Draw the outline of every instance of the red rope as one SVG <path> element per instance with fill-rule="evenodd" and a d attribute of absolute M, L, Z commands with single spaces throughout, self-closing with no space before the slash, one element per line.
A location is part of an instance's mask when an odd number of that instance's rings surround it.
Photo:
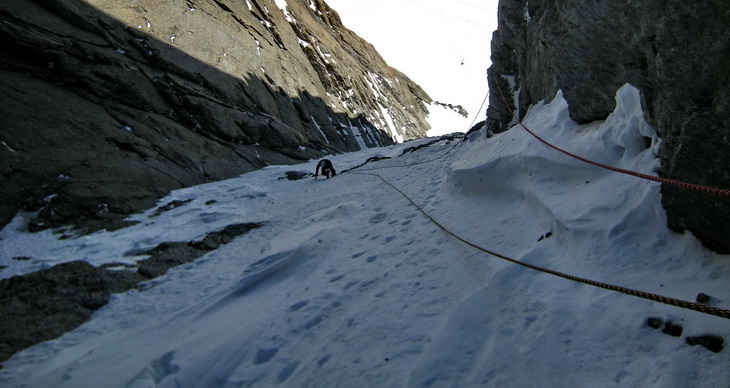
<path fill-rule="evenodd" d="M 547 146 L 566 155 L 586 163 L 612 171 L 648 180 L 680 187 L 691 190 L 703 192 L 725 197 L 730 197 L 730 190 L 726 190 L 672 179 L 659 177 L 617 167 L 608 165 L 582 157 L 555 146 L 539 136 L 534 132 L 528 128 L 510 107 L 506 100 L 498 81 L 496 81 L 497 88 L 505 105 L 514 118 L 518 121 L 519 125 L 531 135 Z"/>

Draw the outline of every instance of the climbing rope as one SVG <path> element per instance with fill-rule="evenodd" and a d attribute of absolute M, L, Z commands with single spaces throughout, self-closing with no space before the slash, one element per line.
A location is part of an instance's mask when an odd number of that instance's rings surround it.
<path fill-rule="evenodd" d="M 597 281 L 568 274 L 521 261 L 480 246 L 462 237 L 439 222 L 428 213 L 403 191 L 379 174 L 364 171 L 371 171 L 383 168 L 407 167 L 415 165 L 428 163 L 442 158 L 452 151 L 460 142 L 449 148 L 445 153 L 429 160 L 397 166 L 387 166 L 358 171 L 348 171 L 354 174 L 372 176 L 378 178 L 400 194 L 431 222 L 444 232 L 459 241 L 473 248 L 503 260 L 537 271 L 580 283 L 656 302 L 723 318 L 730 319 L 730 310 L 720 308 L 674 298 L 639 290 Z M 590 160 L 571 153 L 553 145 L 542 138 L 525 126 L 506 102 L 502 90 L 498 87 L 503 100 L 513 116 L 527 132 L 549 147 L 586 163 L 617 172 L 634 176 L 641 178 L 722 196 L 730 197 L 730 191 L 658 177 L 619 168 Z"/>
<path fill-rule="evenodd" d="M 643 179 L 680 187 L 690 190 L 702 192 L 725 197 L 730 197 L 730 190 L 726 190 L 672 179 L 654 176 L 605 164 L 588 159 L 572 153 L 550 143 L 528 128 L 509 106 L 498 82 L 496 82 L 498 90 L 505 105 L 513 117 L 524 130 L 541 142 L 547 146 L 557 151 L 588 164 L 616 172 L 637 177 Z"/>
<path fill-rule="evenodd" d="M 715 307 L 664 296 L 634 289 L 601 282 L 564 273 L 535 265 L 518 260 L 488 249 L 467 240 L 449 229 L 435 219 L 404 192 L 386 179 L 377 173 L 357 172 L 351 172 L 354 174 L 374 176 L 378 178 L 399 193 L 405 198 L 420 212 L 430 221 L 443 231 L 459 241 L 473 248 L 506 261 L 534 270 L 577 282 L 657 302 L 673 306 L 691 310 L 723 318 L 730 319 L 730 310 L 723 309 Z"/>
<path fill-rule="evenodd" d="M 476 113 L 474 118 L 472 122 L 465 132 L 466 134 L 472 127 L 473 129 L 474 124 L 476 121 L 489 96 L 489 92 L 487 92 L 479 108 Z"/>

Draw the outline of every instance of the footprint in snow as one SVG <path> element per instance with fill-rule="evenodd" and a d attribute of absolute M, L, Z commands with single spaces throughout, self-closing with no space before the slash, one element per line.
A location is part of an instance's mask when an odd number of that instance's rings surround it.
<path fill-rule="evenodd" d="M 305 306 L 310 302 L 306 300 L 305 301 L 301 301 L 294 304 L 290 306 L 288 310 L 289 312 L 293 312 L 297 311 Z"/>
<path fill-rule="evenodd" d="M 305 329 L 308 330 L 319 324 L 322 321 L 323 317 L 322 315 L 318 315 L 308 321 L 305 325 Z"/>
<path fill-rule="evenodd" d="M 384 221 L 387 216 L 387 213 L 380 213 L 370 218 L 369 222 L 372 224 L 377 224 L 383 221 Z"/>
<path fill-rule="evenodd" d="M 281 383 L 285 381 L 294 373 L 298 366 L 300 362 L 301 361 L 294 361 L 289 363 L 280 371 L 280 372 L 278 376 L 278 381 Z"/>
<path fill-rule="evenodd" d="M 180 366 L 173 362 L 175 351 L 170 351 L 153 361 L 145 371 L 140 375 L 136 377 L 139 378 L 143 377 L 142 374 L 146 377 L 150 377 L 158 384 L 167 377 L 175 374 L 180 371 Z"/>
<path fill-rule="evenodd" d="M 277 353 L 279 349 L 275 347 L 274 348 L 264 349 L 259 349 L 253 362 L 254 365 L 258 365 L 266 363 L 270 361 Z"/>
<path fill-rule="evenodd" d="M 327 354 L 318 361 L 318 367 L 320 368 L 326 364 L 333 356 L 332 354 Z"/>

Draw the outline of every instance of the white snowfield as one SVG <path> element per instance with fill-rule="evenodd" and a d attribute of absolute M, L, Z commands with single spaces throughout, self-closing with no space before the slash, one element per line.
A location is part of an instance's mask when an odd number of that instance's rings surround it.
<path fill-rule="evenodd" d="M 346 172 L 331 179 L 279 180 L 287 170 L 314 171 L 316 160 L 299 166 L 273 166 L 233 179 L 172 192 L 160 205 L 179 199 L 193 201 L 152 218 L 153 209 L 132 218 L 141 223 L 121 230 L 59 241 L 50 233 L 31 234 L 21 231 L 27 215 L 0 231 L 0 246 L 6 256 L 33 256 L 0 272 L 3 277 L 28 272 L 65 260 L 83 259 L 92 263 L 133 262 L 141 257 L 123 257 L 124 252 L 155 247 L 159 242 L 196 240 L 231 223 L 265 221 L 266 225 L 144 285 L 144 290 L 117 295 L 87 323 L 66 335 L 16 354 L 0 371 L 1 387 L 653 387 L 726 387 L 730 385 L 730 351 L 716 353 L 685 343 L 685 337 L 707 334 L 730 338 L 729 320 L 583 285 L 511 264 L 472 249 L 444 233 L 377 177 Z M 403 149 L 425 141 L 330 157 L 338 171 L 360 164 L 370 156 L 393 156 L 354 171 L 377 173 L 404 191 L 441 223 L 468 240 L 514 258 L 567 273 L 692 301 L 700 291 L 711 296 L 718 307 L 730 308 L 730 259 L 707 250 L 689 233 L 677 234 L 667 230 L 658 184 L 588 166 L 545 147 L 518 127 L 490 138 L 471 138 L 438 160 L 453 145 L 444 141 L 399 157 Z M 617 93 L 617 110 L 605 121 L 580 126 L 570 121 L 563 96 L 531 108 L 524 122 L 539 135 L 575 153 L 623 168 L 656 174 L 658 138 L 643 119 L 637 90 L 627 85 Z M 683 337 L 673 337 L 646 326 L 649 316 L 683 325 Z M 436 160 L 408 167 L 413 162 Z"/>

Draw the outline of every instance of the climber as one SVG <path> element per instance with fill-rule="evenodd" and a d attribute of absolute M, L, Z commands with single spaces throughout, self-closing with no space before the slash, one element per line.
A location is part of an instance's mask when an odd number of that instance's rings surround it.
<path fill-rule="evenodd" d="M 331 162 L 327 159 L 323 159 L 317 164 L 315 172 L 315 179 L 317 179 L 319 172 L 321 166 L 322 169 L 322 175 L 323 175 L 327 178 L 329 178 L 336 175 L 336 172 Z"/>

